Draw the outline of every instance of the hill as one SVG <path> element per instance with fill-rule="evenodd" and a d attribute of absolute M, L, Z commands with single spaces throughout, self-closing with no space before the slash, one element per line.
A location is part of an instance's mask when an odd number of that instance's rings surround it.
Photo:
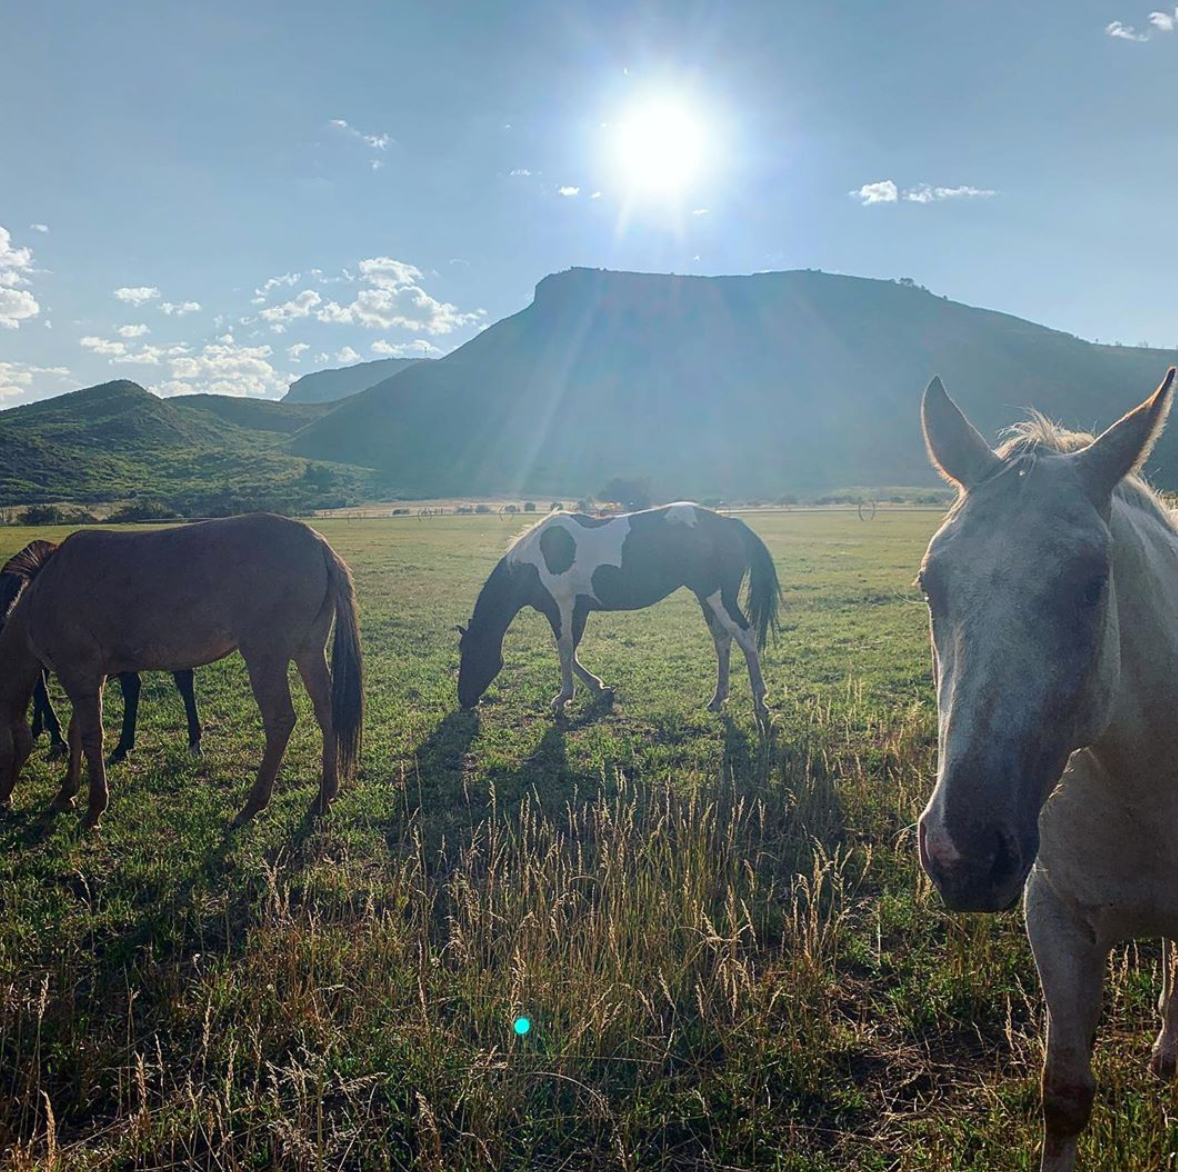
<path fill-rule="evenodd" d="M 303 376 L 292 383 L 281 401 L 286 404 L 314 404 L 332 402 L 347 397 L 385 380 L 419 363 L 423 359 L 389 358 L 340 368 L 320 370 Z"/>
<path fill-rule="evenodd" d="M 1176 352 L 1096 345 L 1015 317 L 950 301 L 909 283 L 872 280 L 804 271 L 707 278 L 574 269 L 542 280 L 529 307 L 489 328 L 444 359 L 418 365 L 355 395 L 294 436 L 295 453 L 378 468 L 388 489 L 409 494 L 553 493 L 594 492 L 611 474 L 649 474 L 659 496 L 771 496 L 785 489 L 933 483 L 916 422 L 919 396 L 931 375 L 938 373 L 990 439 L 1031 405 L 1076 426 L 1108 423 L 1151 391 Z M 1178 485 L 1178 428 L 1172 428 L 1151 462 L 1160 483 Z"/>
<path fill-rule="evenodd" d="M 353 501 L 369 489 L 369 476 L 364 470 L 315 464 L 288 452 L 289 434 L 331 409 L 207 395 L 162 400 L 131 381 L 119 380 L 0 412 L 0 501 L 5 504 L 56 501 L 87 503 L 149 497 L 182 512 L 212 513 L 264 507 L 290 509 Z"/>

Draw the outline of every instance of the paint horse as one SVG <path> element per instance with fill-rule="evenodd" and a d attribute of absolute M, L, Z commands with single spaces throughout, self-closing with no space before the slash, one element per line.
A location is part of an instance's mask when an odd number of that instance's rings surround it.
<path fill-rule="evenodd" d="M 311 812 L 323 813 L 358 760 L 363 716 L 363 665 L 353 583 L 347 566 L 320 535 L 297 521 L 261 514 L 133 533 L 81 529 L 54 548 L 46 542 L 0 633 L 0 808 L 8 807 L 14 785 L 33 744 L 25 714 L 44 664 L 57 675 L 73 707 L 69 733 L 69 768 L 53 807 L 70 809 L 79 786 L 83 753 L 89 768 L 89 800 L 83 826 L 96 827 L 108 801 L 102 742 L 102 690 L 107 676 L 147 670 L 182 670 L 209 663 L 240 649 L 262 717 L 266 749 L 249 797 L 233 824 L 242 825 L 267 805 L 295 720 L 288 679 L 289 664 L 294 659 L 322 734 L 322 781 Z M 334 621 L 335 633 L 330 670 L 324 650 Z"/>
<path fill-rule="evenodd" d="M 509 624 L 523 607 L 530 606 L 547 616 L 559 651 L 563 686 L 551 704 L 559 714 L 574 694 L 574 677 L 579 678 L 600 700 L 612 700 L 612 690 L 578 661 L 577 652 L 590 611 L 636 610 L 651 606 L 683 586 L 695 593 L 714 642 L 718 665 L 716 690 L 709 707 L 718 712 L 729 695 L 729 653 L 734 640 L 746 658 L 758 718 L 768 714 L 758 652 L 778 626 L 780 591 L 774 560 L 763 542 L 744 522 L 689 503 L 675 504 L 601 519 L 575 513 L 555 512 L 524 533 L 495 567 L 479 595 L 468 627 L 461 627 L 458 697 L 463 708 L 473 708 L 502 668 L 502 642 Z M 740 606 L 740 592 L 747 577 L 747 618 Z"/>
<path fill-rule="evenodd" d="M 960 496 L 928 548 L 918 580 L 929 604 L 939 718 L 939 760 L 936 787 L 919 823 L 920 861 L 951 909 L 993 912 L 1013 905 L 1024 888 L 1027 929 L 1047 1004 L 1047 1040 L 1042 1082 L 1044 1172 L 1070 1172 L 1095 1096 L 1090 1057 L 1100 1013 L 1106 956 L 1116 943 L 1156 935 L 1166 940 L 1161 1028 L 1150 1065 L 1160 1076 L 1173 1077 L 1178 1053 L 1178 1008 L 1172 963 L 1178 932 L 1178 582 L 1178 526 L 1162 502 L 1136 475 L 1163 426 L 1174 393 L 1174 368 L 1153 396 L 1096 438 L 1062 431 L 1038 416 L 1021 426 L 994 452 L 934 380 L 923 397 L 923 429 L 932 460 Z"/>
<path fill-rule="evenodd" d="M 34 577 L 49 555 L 57 548 L 55 543 L 39 540 L 31 543 L 10 559 L 0 571 L 0 630 L 11 606 L 22 589 Z M 138 673 L 123 673 L 117 677 L 124 700 L 123 717 L 119 742 L 108 758 L 109 763 L 120 763 L 134 749 L 141 681 Z M 35 685 L 32 702 L 32 734 L 35 739 L 44 731 L 49 735 L 51 753 L 55 754 L 66 749 L 60 723 L 51 701 L 48 689 L 48 673 L 43 670 L 42 677 Z M 203 730 L 200 721 L 194 693 L 194 677 L 191 669 L 171 673 L 183 700 L 187 719 L 189 752 L 199 755 Z"/>

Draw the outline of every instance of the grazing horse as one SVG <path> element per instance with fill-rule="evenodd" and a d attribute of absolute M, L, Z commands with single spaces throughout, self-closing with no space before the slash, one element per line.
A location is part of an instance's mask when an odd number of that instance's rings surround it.
<path fill-rule="evenodd" d="M 240 649 L 262 717 L 266 744 L 258 775 L 235 825 L 241 825 L 267 805 L 295 719 L 287 672 L 293 658 L 309 695 L 323 738 L 322 783 L 312 811 L 323 813 L 337 792 L 339 779 L 352 773 L 359 753 L 363 714 L 362 659 L 353 586 L 349 569 L 321 536 L 302 523 L 261 513 L 147 532 L 80 531 L 40 554 L 40 565 L 13 605 L 0 636 L 0 808 L 9 805 L 13 786 L 33 744 L 25 715 L 43 664 L 56 674 L 72 704 L 69 768 L 53 807 L 70 808 L 79 787 L 83 751 L 89 768 L 89 806 L 82 825 L 96 827 L 108 801 L 102 745 L 102 689 L 106 676 L 148 670 L 177 671 L 209 663 Z M 324 651 L 334 617 L 336 630 L 330 672 Z"/>
<path fill-rule="evenodd" d="M 1047 1005 L 1047 1040 L 1042 1082 L 1044 1172 L 1070 1172 L 1095 1097 L 1091 1058 L 1108 952 L 1114 944 L 1143 936 L 1178 940 L 1178 608 L 1178 528 L 1168 510 L 1136 474 L 1165 423 L 1175 380 L 1173 367 L 1154 395 L 1095 439 L 1058 429 L 1039 416 L 1015 428 L 1005 444 L 994 452 L 934 379 L 924 395 L 921 419 L 933 464 L 958 488 L 958 500 L 928 547 L 918 579 L 929 606 L 939 720 L 939 760 L 936 787 L 918 825 L 920 861 L 951 909 L 990 912 L 1011 907 L 1025 888 L 1026 925 Z M 1173 1076 L 1178 1048 L 1178 1007 L 1168 955 L 1161 1008 L 1163 1025 L 1150 1062 L 1156 1074 Z"/>
<path fill-rule="evenodd" d="M 24 586 L 34 577 L 49 555 L 57 548 L 55 543 L 40 540 L 32 543 L 13 557 L 0 571 L 0 630 L 9 609 Z M 120 763 L 134 749 L 141 681 L 138 674 L 128 672 L 117 676 L 124 702 L 123 718 L 119 742 L 108 758 L 109 763 Z M 35 739 L 43 730 L 49 733 L 51 753 L 66 749 L 66 744 L 61 732 L 61 725 L 51 701 L 47 685 L 48 673 L 43 670 L 42 677 L 34 686 L 32 733 Z M 177 688 L 184 702 L 188 728 L 188 745 L 190 752 L 199 755 L 203 730 L 199 718 L 194 689 L 194 676 L 191 668 L 172 673 Z"/>
<path fill-rule="evenodd" d="M 461 628 L 458 698 L 463 708 L 473 708 L 503 666 L 502 641 L 510 622 L 527 605 L 548 617 L 559 652 L 563 686 L 551 704 L 559 714 L 574 694 L 574 673 L 599 699 L 612 700 L 612 690 L 578 661 L 577 652 L 589 612 L 643 609 L 685 586 L 696 595 L 715 645 L 718 664 L 717 686 L 709 708 L 718 712 L 729 695 L 729 652 L 734 639 L 746 657 L 758 718 L 768 714 L 758 652 L 777 628 L 780 591 L 774 560 L 765 545 L 743 521 L 683 502 L 602 519 L 575 513 L 555 512 L 524 533 L 496 566 L 480 592 L 469 627 Z M 747 618 L 738 602 L 745 577 L 749 581 Z"/>

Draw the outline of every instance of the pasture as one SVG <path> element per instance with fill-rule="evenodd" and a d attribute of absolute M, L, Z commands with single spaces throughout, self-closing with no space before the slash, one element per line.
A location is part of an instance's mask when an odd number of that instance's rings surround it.
<path fill-rule="evenodd" d="M 595 709 L 582 691 L 560 725 L 547 710 L 560 676 L 547 623 L 526 611 L 507 635 L 505 668 L 476 715 L 456 710 L 457 624 L 518 524 L 492 518 L 316 523 L 356 574 L 368 676 L 364 768 L 321 826 L 302 818 L 318 783 L 318 736 L 304 692 L 293 689 L 300 719 L 270 808 L 242 832 L 227 833 L 261 753 L 261 725 L 239 657 L 196 672 L 206 756 L 188 757 L 182 708 L 169 675 L 145 676 L 136 752 L 110 771 L 111 804 L 97 837 L 46 811 L 64 768 L 39 744 L 0 826 L 0 1157 L 12 1169 L 667 1169 L 878 1170 L 1031 1168 L 1038 1139 L 1039 991 L 1020 916 L 951 917 L 918 870 L 912 826 L 930 788 L 936 746 L 925 610 L 911 582 L 936 514 L 883 512 L 870 524 L 844 513 L 750 517 L 776 557 L 785 597 L 783 638 L 763 658 L 777 728 L 770 741 L 757 736 L 746 675 L 736 670 L 726 715 L 708 714 L 716 657 L 695 600 L 683 592 L 644 613 L 591 616 L 580 658 L 618 692 L 613 710 Z M 1160 951 L 1152 946 L 1116 950 L 1096 1059 L 1098 1105 L 1081 1149 L 1126 1172 L 1172 1166 L 1178 1142 L 1174 1095 L 1147 1075 Z M 66 530 L 0 529 L 5 558 L 36 536 L 59 540 Z M 107 742 L 113 747 L 121 705 L 108 689 Z"/>

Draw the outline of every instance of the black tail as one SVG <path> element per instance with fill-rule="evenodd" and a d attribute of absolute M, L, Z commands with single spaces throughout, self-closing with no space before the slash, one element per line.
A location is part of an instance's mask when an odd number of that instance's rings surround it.
<path fill-rule="evenodd" d="M 348 566 L 325 542 L 328 572 L 335 599 L 335 631 L 331 662 L 332 692 L 332 722 L 340 780 L 344 780 L 354 773 L 361 752 L 364 709 L 363 659 L 353 581 Z"/>
<path fill-rule="evenodd" d="M 745 550 L 747 562 L 748 588 L 746 607 L 751 622 L 757 634 L 758 647 L 763 650 L 771 633 L 776 640 L 780 625 L 779 610 L 781 599 L 781 590 L 773 557 L 761 538 L 741 519 L 731 516 L 731 521 L 738 526 Z"/>

